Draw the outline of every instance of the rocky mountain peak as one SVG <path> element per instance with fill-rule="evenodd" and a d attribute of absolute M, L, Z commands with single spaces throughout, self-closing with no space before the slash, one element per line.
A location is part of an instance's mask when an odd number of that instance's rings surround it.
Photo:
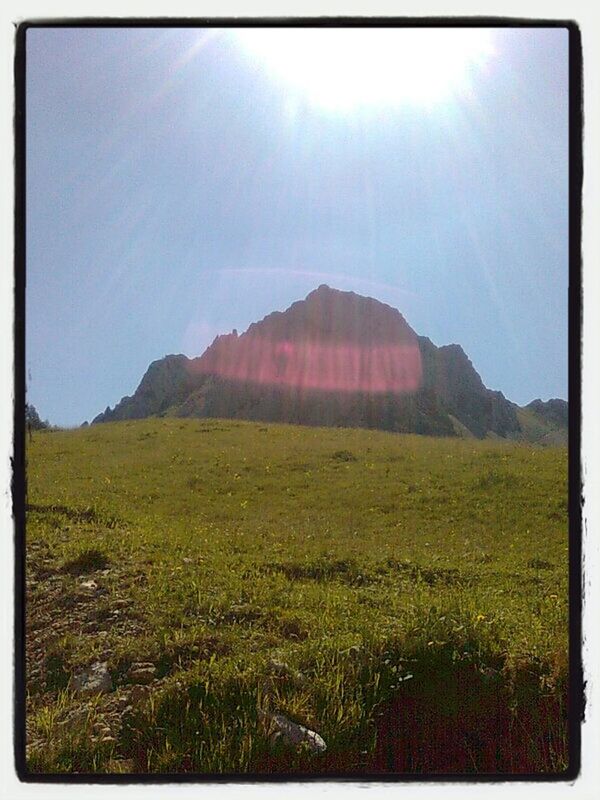
<path fill-rule="evenodd" d="M 527 405 L 526 408 L 534 412 L 548 422 L 559 427 L 568 425 L 568 406 L 567 402 L 561 399 L 554 398 L 544 402 L 540 399 L 536 399 Z"/>
<path fill-rule="evenodd" d="M 169 356 L 152 363 L 133 396 L 123 398 L 114 410 L 108 409 L 93 422 L 135 418 L 159 414 L 207 417 L 227 417 L 317 425 L 380 428 L 393 431 L 438 435 L 524 437 L 533 428 L 532 415 L 547 424 L 565 426 L 568 416 L 565 401 L 533 401 L 525 417 L 516 413 L 522 411 L 500 393 L 487 389 L 461 345 L 454 344 L 438 347 L 425 337 L 417 336 L 398 310 L 375 299 L 322 284 L 285 310 L 271 313 L 239 335 L 237 331 L 218 336 L 201 356 L 190 360 L 184 355 Z"/>

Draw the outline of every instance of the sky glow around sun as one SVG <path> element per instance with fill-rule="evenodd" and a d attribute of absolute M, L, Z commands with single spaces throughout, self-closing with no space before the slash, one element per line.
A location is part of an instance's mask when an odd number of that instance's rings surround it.
<path fill-rule="evenodd" d="M 491 31 L 487 29 L 385 28 L 354 29 L 350 28 L 251 28 L 235 31 L 236 38 L 258 66 L 276 80 L 297 91 L 313 105 L 329 111 L 350 111 L 360 106 L 411 105 L 430 107 L 455 95 L 469 94 L 472 80 L 477 71 L 485 68 L 495 52 Z"/>

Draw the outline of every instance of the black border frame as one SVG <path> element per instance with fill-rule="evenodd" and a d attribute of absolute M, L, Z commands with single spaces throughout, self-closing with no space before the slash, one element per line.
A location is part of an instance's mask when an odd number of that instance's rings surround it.
<path fill-rule="evenodd" d="M 112 18 L 44 19 L 24 21 L 16 28 L 14 65 L 15 105 L 14 308 L 14 420 L 12 468 L 12 503 L 15 553 L 14 570 L 15 599 L 14 618 L 14 684 L 13 707 L 15 768 L 18 778 L 26 783 L 111 784 L 331 782 L 342 781 L 355 783 L 474 782 L 481 783 L 527 781 L 545 782 L 572 781 L 579 777 L 581 766 L 581 724 L 584 718 L 585 702 L 582 656 L 582 530 L 581 433 L 582 267 L 581 257 L 583 101 L 581 33 L 576 23 L 568 20 L 497 17 L 347 17 L 343 16 L 230 18 L 209 17 L 187 18 Z M 568 458 L 569 492 L 569 706 L 568 714 L 569 766 L 564 772 L 554 774 L 423 774 L 383 773 L 352 775 L 345 773 L 326 775 L 311 773 L 261 775 L 248 773 L 208 774 L 197 773 L 181 774 L 42 774 L 28 772 L 25 755 L 26 734 L 25 725 L 25 515 L 27 477 L 25 471 L 26 213 L 26 35 L 29 28 L 78 28 L 192 28 L 209 27 L 232 28 L 267 27 L 483 27 L 566 28 L 569 35 L 569 216 L 568 377 L 569 433 Z"/>

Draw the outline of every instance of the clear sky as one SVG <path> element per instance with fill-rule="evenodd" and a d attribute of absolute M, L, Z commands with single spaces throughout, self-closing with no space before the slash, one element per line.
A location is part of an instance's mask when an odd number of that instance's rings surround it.
<path fill-rule="evenodd" d="M 53 424 L 78 425 L 134 391 L 150 362 L 169 353 L 199 355 L 217 334 L 243 329 L 273 310 L 283 310 L 322 283 L 375 297 L 399 309 L 413 329 L 438 344 L 461 343 L 486 385 L 518 403 L 567 396 L 568 184 L 568 32 L 563 29 L 501 29 L 471 32 L 446 30 L 417 35 L 399 31 L 302 31 L 287 38 L 283 31 L 242 35 L 239 31 L 210 29 L 53 29 L 27 31 L 27 399 Z"/>

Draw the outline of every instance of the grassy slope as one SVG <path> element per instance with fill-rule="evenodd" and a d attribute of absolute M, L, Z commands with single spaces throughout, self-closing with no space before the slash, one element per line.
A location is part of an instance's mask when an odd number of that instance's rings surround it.
<path fill-rule="evenodd" d="M 567 658 L 567 457 L 565 449 L 500 442 L 403 436 L 374 431 L 319 429 L 225 421 L 153 419 L 36 435 L 28 448 L 28 519 L 30 659 L 30 763 L 32 770 L 179 770 L 212 771 L 256 769 L 267 746 L 256 722 L 256 706 L 278 709 L 320 731 L 334 754 L 356 741 L 373 743 L 372 712 L 420 664 L 466 662 L 483 671 L 492 666 L 504 682 L 521 669 L 535 672 L 549 692 L 565 681 Z M 70 690 L 69 677 L 78 666 L 106 659 L 118 691 L 89 704 L 78 718 L 81 702 Z M 149 698 L 130 698 L 125 682 L 126 668 L 134 661 L 152 661 L 159 669 Z M 80 587 L 86 568 L 64 568 L 91 549 L 108 558 L 108 571 L 93 573 L 100 594 L 90 599 Z M 273 656 L 291 666 L 290 676 L 274 676 L 268 662 Z M 301 669 L 308 681 L 295 682 L 293 669 Z M 552 759 L 539 768 L 560 768 Z"/>
<path fill-rule="evenodd" d="M 525 408 L 517 408 L 517 417 L 521 426 L 522 436 L 528 441 L 548 445 L 553 445 L 566 446 L 568 442 L 568 430 L 544 418 L 531 409 Z"/>

